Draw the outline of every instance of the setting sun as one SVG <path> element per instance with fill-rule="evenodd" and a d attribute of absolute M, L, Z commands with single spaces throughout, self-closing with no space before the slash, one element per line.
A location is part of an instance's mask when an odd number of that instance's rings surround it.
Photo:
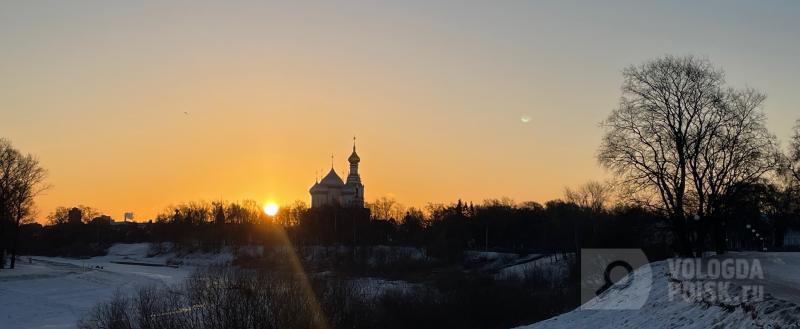
<path fill-rule="evenodd" d="M 277 213 L 279 209 L 279 207 L 276 203 L 270 202 L 263 207 L 264 212 L 269 216 L 275 216 Z"/>

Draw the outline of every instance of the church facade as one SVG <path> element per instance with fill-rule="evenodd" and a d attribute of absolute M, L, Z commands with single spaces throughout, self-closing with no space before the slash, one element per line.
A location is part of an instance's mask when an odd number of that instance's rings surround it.
<path fill-rule="evenodd" d="M 364 188 L 358 170 L 360 158 L 356 152 L 356 147 L 354 142 L 352 154 L 348 157 L 349 167 L 349 173 L 345 182 L 341 179 L 332 166 L 328 174 L 314 184 L 309 190 L 311 197 L 311 208 L 317 208 L 327 206 L 335 206 L 359 208 L 364 208 Z"/>

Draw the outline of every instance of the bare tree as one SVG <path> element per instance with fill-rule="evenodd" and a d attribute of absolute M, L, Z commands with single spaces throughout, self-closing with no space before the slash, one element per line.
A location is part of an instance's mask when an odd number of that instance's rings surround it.
<path fill-rule="evenodd" d="M 10 236 L 8 246 L 11 256 L 10 268 L 14 269 L 19 235 L 19 229 L 22 224 L 33 219 L 34 209 L 33 198 L 47 187 L 43 183 L 47 172 L 40 166 L 38 160 L 30 154 L 24 155 L 12 147 L 11 143 L 4 139 L 0 139 L 0 174 L 0 221 L 8 228 Z M 5 247 L 0 247 L 0 255 L 4 254 Z"/>
<path fill-rule="evenodd" d="M 757 182 L 776 167 L 779 159 L 776 139 L 765 127 L 765 117 L 761 108 L 765 95 L 753 89 L 736 90 L 724 87 L 724 73 L 706 61 L 691 56 L 681 57 L 667 56 L 624 70 L 623 95 L 618 109 L 614 110 L 604 124 L 606 131 L 599 155 L 600 162 L 619 176 L 628 188 L 656 198 L 655 205 L 671 219 L 677 235 L 679 252 L 690 255 L 692 241 L 698 253 L 703 249 L 708 226 L 714 230 L 717 251 L 724 251 L 723 225 L 725 219 L 720 215 L 727 199 L 738 193 L 738 187 Z M 690 240 L 687 221 L 690 217 L 697 220 L 692 226 L 698 229 Z"/>
<path fill-rule="evenodd" d="M 72 222 L 79 223 L 88 223 L 102 214 L 97 210 L 89 206 L 80 205 L 73 207 L 57 207 L 54 212 L 47 215 L 47 221 L 48 225 L 55 225 L 64 224 Z"/>
<path fill-rule="evenodd" d="M 792 138 L 790 144 L 790 148 L 788 158 L 788 162 L 786 167 L 788 173 L 794 184 L 800 184 L 800 120 L 798 120 L 795 126 Z"/>
<path fill-rule="evenodd" d="M 776 138 L 765 127 L 765 116 L 760 106 L 767 97 L 754 89 L 737 90 L 729 89 L 724 93 L 723 100 L 716 108 L 694 124 L 692 137 L 697 141 L 692 144 L 695 148 L 688 162 L 693 184 L 692 192 L 695 216 L 701 222 L 699 235 L 703 239 L 710 225 L 714 234 L 715 248 L 718 253 L 724 252 L 724 223 L 725 219 L 722 215 L 726 199 L 735 199 L 741 187 L 756 183 L 769 172 L 778 168 L 780 157 Z M 698 249 L 703 248 L 702 244 L 698 243 Z"/>
<path fill-rule="evenodd" d="M 590 181 L 575 189 L 565 188 L 565 197 L 566 201 L 574 203 L 582 207 L 588 208 L 597 211 L 603 210 L 612 198 L 613 189 L 611 185 L 607 183 L 603 183 L 595 181 Z"/>
<path fill-rule="evenodd" d="M 99 211 L 91 207 L 81 205 L 79 209 L 81 210 L 81 219 L 83 223 L 87 224 L 89 223 L 94 219 L 102 215 L 103 214 Z"/>
<path fill-rule="evenodd" d="M 373 202 L 367 204 L 367 206 L 370 210 L 373 218 L 381 220 L 401 220 L 405 213 L 405 207 L 399 203 L 393 198 L 383 196 L 377 199 Z"/>
<path fill-rule="evenodd" d="M 292 203 L 286 206 L 281 208 L 277 217 L 276 218 L 276 222 L 286 227 L 294 226 L 299 224 L 302 217 L 304 213 L 308 212 L 308 206 L 304 201 L 297 200 Z"/>
<path fill-rule="evenodd" d="M 687 189 L 690 182 L 688 160 L 696 154 L 696 142 L 693 129 L 707 113 L 713 111 L 721 100 L 721 93 L 724 77 L 723 72 L 713 67 L 709 61 L 690 56 L 682 57 L 667 56 L 625 69 L 623 75 L 622 95 L 620 104 L 602 124 L 606 130 L 598 156 L 600 163 L 617 174 L 626 185 L 646 195 L 654 195 L 657 202 L 655 206 L 669 217 L 675 229 L 679 251 L 684 254 L 690 253 L 686 222 Z"/>
<path fill-rule="evenodd" d="M 6 237 L 11 221 L 11 216 L 8 204 L 9 202 L 7 192 L 10 188 L 10 175 L 11 169 L 18 152 L 12 146 L 8 140 L 0 138 L 0 270 L 4 268 L 5 264 L 5 258 L 8 238 Z"/>

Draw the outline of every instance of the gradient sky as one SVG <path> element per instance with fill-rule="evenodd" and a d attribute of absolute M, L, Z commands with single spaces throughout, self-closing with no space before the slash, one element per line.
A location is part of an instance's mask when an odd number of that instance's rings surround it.
<path fill-rule="evenodd" d="M 363 2 L 267 3 L 260 1 L 1 1 L 0 6 L 0 136 L 8 138 L 20 149 L 36 154 L 47 169 L 52 187 L 37 200 L 42 218 L 58 206 L 88 204 L 119 219 L 126 210 L 136 212 L 138 221 L 150 218 L 170 204 L 195 200 L 272 200 L 282 203 L 309 199 L 307 192 L 318 170 L 330 169 L 330 153 L 335 153 L 335 169 L 344 177 L 353 134 L 357 136 L 367 200 L 389 195 L 408 205 L 501 197 L 540 201 L 560 197 L 564 187 L 608 176 L 594 159 L 602 132 L 597 124 L 615 107 L 620 94 L 621 68 L 666 54 L 693 54 L 705 56 L 726 70 L 730 85 L 755 87 L 767 93 L 766 109 L 771 130 L 785 141 L 795 120 L 800 118 L 800 1 L 733 1 L 593 2 L 544 1 Z"/>

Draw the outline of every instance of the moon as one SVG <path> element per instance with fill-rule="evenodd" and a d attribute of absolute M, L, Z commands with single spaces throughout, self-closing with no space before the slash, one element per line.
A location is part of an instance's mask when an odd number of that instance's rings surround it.
<path fill-rule="evenodd" d="M 269 216 L 274 216 L 278 213 L 279 207 L 276 203 L 270 202 L 265 205 L 263 209 L 265 214 Z"/>
<path fill-rule="evenodd" d="M 522 115 L 520 119 L 521 122 L 524 123 L 529 123 L 531 120 L 530 116 L 526 115 Z"/>

